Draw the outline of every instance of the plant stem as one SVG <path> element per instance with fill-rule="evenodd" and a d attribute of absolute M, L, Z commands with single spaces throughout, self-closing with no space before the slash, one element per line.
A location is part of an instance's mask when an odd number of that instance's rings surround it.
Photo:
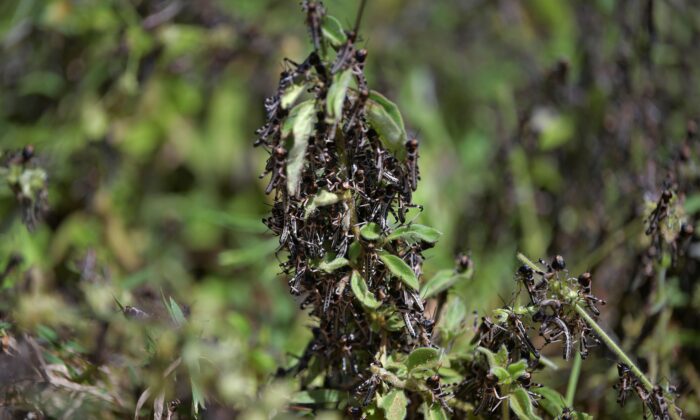
<path fill-rule="evenodd" d="M 573 407 L 574 399 L 576 392 L 577 386 L 579 379 L 582 360 L 580 353 L 576 352 L 568 383 L 566 394 L 566 403 L 568 407 Z"/>
<path fill-rule="evenodd" d="M 580 305 L 576 304 L 575 309 L 576 311 L 596 333 L 613 353 L 615 353 L 620 360 L 629 367 L 632 372 L 642 383 L 647 391 L 651 392 L 654 386 L 651 382 L 618 345 L 614 341 Z"/>

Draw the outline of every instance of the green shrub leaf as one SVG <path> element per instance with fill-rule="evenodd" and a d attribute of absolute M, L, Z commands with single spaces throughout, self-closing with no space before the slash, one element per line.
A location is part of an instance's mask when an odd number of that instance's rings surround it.
<path fill-rule="evenodd" d="M 511 383 L 510 379 L 511 379 L 510 375 L 507 369 L 504 368 L 499 366 L 495 366 L 490 369 L 490 372 L 498 378 L 499 383 Z"/>
<path fill-rule="evenodd" d="M 333 82 L 328 91 L 326 103 L 327 115 L 329 123 L 337 123 L 342 116 L 343 106 L 348 88 L 352 79 L 352 69 L 349 69 L 337 74 L 333 78 Z"/>
<path fill-rule="evenodd" d="M 447 420 L 448 418 L 444 410 L 440 404 L 436 403 L 429 405 L 427 403 L 423 403 L 423 412 L 425 420 Z"/>
<path fill-rule="evenodd" d="M 347 37 L 339 20 L 332 16 L 326 15 L 323 20 L 322 26 L 321 28 L 323 37 L 327 39 L 328 41 L 333 47 L 338 48 L 343 45 L 347 41 Z"/>
<path fill-rule="evenodd" d="M 397 277 L 407 286 L 416 291 L 419 291 L 419 282 L 414 272 L 402 259 L 392 254 L 383 251 L 379 256 L 381 260 L 393 275 Z"/>
<path fill-rule="evenodd" d="M 341 391 L 330 389 L 314 389 L 310 390 L 306 390 L 294 393 L 290 401 L 295 404 L 307 404 L 322 405 L 336 403 L 342 398 Z"/>
<path fill-rule="evenodd" d="M 314 211 L 320 207 L 331 205 L 339 202 L 341 197 L 336 194 L 328 192 L 327 190 L 321 190 L 312 198 L 306 206 L 305 211 L 305 219 L 307 219 Z"/>
<path fill-rule="evenodd" d="M 411 224 L 411 225 L 399 227 L 387 237 L 387 240 L 395 240 L 400 239 L 412 242 L 422 241 L 428 243 L 433 243 L 437 242 L 442 233 L 436 229 L 428 226 L 417 224 Z"/>
<path fill-rule="evenodd" d="M 403 420 L 406 416 L 406 408 L 408 401 L 403 391 L 398 389 L 394 389 L 380 399 L 379 407 L 383 409 L 387 420 Z"/>
<path fill-rule="evenodd" d="M 328 273 L 331 273 L 340 268 L 347 266 L 349 262 L 346 258 L 342 257 L 338 257 L 330 261 L 324 261 L 319 264 L 318 268 Z"/>
<path fill-rule="evenodd" d="M 406 364 L 408 371 L 410 371 L 418 367 L 421 367 L 438 361 L 440 357 L 440 353 L 437 349 L 429 347 L 422 347 L 416 349 L 411 352 L 407 359 Z"/>
<path fill-rule="evenodd" d="M 364 239 L 372 241 L 379 239 L 381 236 L 381 229 L 379 225 L 375 223 L 368 223 L 360 229 L 360 234 Z"/>
<path fill-rule="evenodd" d="M 282 109 L 288 109 L 305 90 L 305 86 L 303 85 L 291 84 L 293 85 L 288 86 L 283 93 L 280 98 L 280 105 Z"/>
<path fill-rule="evenodd" d="M 507 370 L 510 376 L 515 380 L 522 376 L 526 371 L 527 366 L 527 362 L 523 359 L 522 359 L 517 362 L 511 364 L 507 366 Z"/>
<path fill-rule="evenodd" d="M 381 306 L 381 302 L 377 300 L 373 294 L 369 290 L 365 280 L 357 271 L 353 271 L 352 276 L 350 281 L 352 290 L 355 295 L 362 305 L 370 309 L 375 309 Z"/>
<path fill-rule="evenodd" d="M 299 185 L 301 173 L 303 169 L 305 161 L 305 156 L 309 138 L 313 131 L 316 120 L 315 106 L 313 100 L 307 100 L 293 107 L 282 128 L 282 134 L 284 138 L 285 127 L 289 121 L 292 126 L 291 130 L 294 140 L 293 145 L 287 159 L 286 169 L 287 175 L 287 187 L 289 194 L 296 195 Z"/>
<path fill-rule="evenodd" d="M 406 155 L 405 144 L 407 138 L 403 120 L 397 105 L 392 102 L 376 91 L 371 91 L 366 106 L 366 113 L 368 122 L 377 133 L 384 146 L 396 157 L 400 160 L 404 160 Z"/>
<path fill-rule="evenodd" d="M 566 406 L 565 398 L 557 391 L 548 387 L 531 388 L 533 392 L 543 397 L 538 402 L 539 406 L 543 408 L 547 413 L 553 417 L 558 417 Z"/>
<path fill-rule="evenodd" d="M 460 273 L 456 273 L 454 270 L 446 269 L 437 272 L 432 278 L 422 285 L 420 292 L 421 298 L 426 299 L 430 298 L 448 289 L 458 282 L 471 278 L 472 272 Z"/>
<path fill-rule="evenodd" d="M 509 394 L 509 402 L 511 410 L 516 414 L 519 419 L 524 420 L 541 420 L 541 418 L 534 413 L 534 409 L 532 403 L 526 390 L 521 387 L 519 387 Z"/>

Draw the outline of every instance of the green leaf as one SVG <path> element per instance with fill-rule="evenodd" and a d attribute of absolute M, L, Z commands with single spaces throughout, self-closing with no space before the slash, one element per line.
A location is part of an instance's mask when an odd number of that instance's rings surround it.
<path fill-rule="evenodd" d="M 244 247 L 223 251 L 218 256 L 218 263 L 223 266 L 230 266 L 237 267 L 259 263 L 262 258 L 267 255 L 272 255 L 279 245 L 278 241 L 275 239 L 270 239 L 270 240 L 250 242 Z"/>
<path fill-rule="evenodd" d="M 305 90 L 305 86 L 303 85 L 291 84 L 293 85 L 288 86 L 282 94 L 280 100 L 280 105 L 282 109 L 288 109 Z"/>
<path fill-rule="evenodd" d="M 336 123 L 341 119 L 342 115 L 343 106 L 348 88 L 352 79 L 352 69 L 349 69 L 337 74 L 333 78 L 333 82 L 328 91 L 326 100 L 327 122 L 331 123 Z"/>
<path fill-rule="evenodd" d="M 466 315 L 466 308 L 463 301 L 457 296 L 449 296 L 441 315 L 439 323 L 439 328 L 442 335 L 443 333 L 448 341 L 452 338 L 462 334 L 462 323 Z"/>
<path fill-rule="evenodd" d="M 341 23 L 334 16 L 326 15 L 323 20 L 321 28 L 323 37 L 327 39 L 332 46 L 338 48 L 343 45 L 347 41 L 347 37 L 344 31 Z"/>
<path fill-rule="evenodd" d="M 535 414 L 533 406 L 527 391 L 521 387 L 519 387 L 509 394 L 509 402 L 511 410 L 516 414 L 519 419 L 524 420 L 541 420 L 541 418 Z"/>
<path fill-rule="evenodd" d="M 199 413 L 199 408 L 206 409 L 205 403 L 206 401 L 204 396 L 204 392 L 202 391 L 201 387 L 197 381 L 193 377 L 190 382 L 191 382 L 192 407 L 192 409 L 195 414 Z"/>
<path fill-rule="evenodd" d="M 324 261 L 319 264 L 318 268 L 328 273 L 331 273 L 340 268 L 347 266 L 349 262 L 346 258 L 342 257 L 338 257 L 330 261 Z"/>
<path fill-rule="evenodd" d="M 527 362 L 523 359 L 522 359 L 517 362 L 512 363 L 507 366 L 507 370 L 510 376 L 515 380 L 522 376 L 526 371 L 527 366 Z"/>
<path fill-rule="evenodd" d="M 314 211 L 320 207 L 326 206 L 330 205 L 335 204 L 340 201 L 341 197 L 336 194 L 328 192 L 327 190 L 321 190 L 312 198 L 306 206 L 305 210 L 305 214 L 304 218 L 307 219 Z"/>
<path fill-rule="evenodd" d="M 411 225 L 399 227 L 387 237 L 387 240 L 395 240 L 400 239 L 411 242 L 415 242 L 422 241 L 428 243 L 433 243 L 437 242 L 442 233 L 436 229 L 428 226 L 417 224 L 411 224 Z"/>
<path fill-rule="evenodd" d="M 383 409 L 387 420 L 403 420 L 406 416 L 406 408 L 408 401 L 403 391 L 398 389 L 394 389 L 380 399 L 379 407 Z"/>
<path fill-rule="evenodd" d="M 407 359 L 406 364 L 407 369 L 410 371 L 418 367 L 421 367 L 438 361 L 440 357 L 440 353 L 437 349 L 429 347 L 420 347 L 422 348 L 417 348 L 411 352 Z"/>
<path fill-rule="evenodd" d="M 163 303 L 167 310 L 171 318 L 178 328 L 186 323 L 186 319 L 182 310 L 172 297 L 166 298 L 162 290 L 161 289 L 161 294 L 163 301 Z"/>
<path fill-rule="evenodd" d="M 316 405 L 337 403 L 341 398 L 341 391 L 330 389 L 314 389 L 310 390 L 299 391 L 292 395 L 291 400 L 292 403 L 297 404 Z"/>
<path fill-rule="evenodd" d="M 290 112 L 282 128 L 282 134 L 285 138 L 285 127 L 290 120 L 292 125 L 291 130 L 294 138 L 294 142 L 287 158 L 286 170 L 287 174 L 287 188 L 290 195 L 296 195 L 299 186 L 300 178 L 304 165 L 306 152 L 309 138 L 313 132 L 316 121 L 315 105 L 313 100 L 307 100 L 295 106 Z"/>
<path fill-rule="evenodd" d="M 498 352 L 494 354 L 494 358 L 497 365 L 502 367 L 506 367 L 508 363 L 508 351 L 505 345 L 502 345 Z"/>
<path fill-rule="evenodd" d="M 360 234 L 364 239 L 372 241 L 379 239 L 381 236 L 381 229 L 379 225 L 375 223 L 368 223 L 360 229 Z"/>
<path fill-rule="evenodd" d="M 362 246 L 359 241 L 353 241 L 348 248 L 348 256 L 351 261 L 356 263 L 361 253 L 362 247 Z"/>
<path fill-rule="evenodd" d="M 370 309 L 374 309 L 378 308 L 381 304 L 369 290 L 365 280 L 357 271 L 353 271 L 352 276 L 350 281 L 352 290 L 355 295 L 362 305 Z"/>
<path fill-rule="evenodd" d="M 498 378 L 499 383 L 510 383 L 511 381 L 510 382 L 511 377 L 507 369 L 504 368 L 499 366 L 495 366 L 491 367 L 490 372 Z"/>
<path fill-rule="evenodd" d="M 423 412 L 425 420 L 447 420 L 448 418 L 444 410 L 440 404 L 436 403 L 429 406 L 425 401 L 423 404 Z"/>
<path fill-rule="evenodd" d="M 406 156 L 406 151 L 405 147 L 406 139 L 406 133 L 403 120 L 397 105 L 392 102 L 382 95 L 375 91 L 371 91 L 366 106 L 366 114 L 369 123 L 377 133 L 384 146 L 398 159 L 403 161 Z"/>
<path fill-rule="evenodd" d="M 490 368 L 497 367 L 504 367 L 499 365 L 499 364 L 496 360 L 495 353 L 494 353 L 490 350 L 484 347 L 479 347 L 478 346 L 477 351 L 485 355 L 488 362 Z"/>
<path fill-rule="evenodd" d="M 178 304 L 174 300 L 171 296 L 169 299 L 170 303 L 170 312 L 171 316 L 178 326 L 186 324 L 186 319 L 182 310 Z"/>
<path fill-rule="evenodd" d="M 566 406 L 565 398 L 557 391 L 548 387 L 541 387 L 537 388 L 532 388 L 531 391 L 544 397 L 537 402 L 547 413 L 553 417 L 559 416 Z"/>
<path fill-rule="evenodd" d="M 419 291 L 419 282 L 413 270 L 400 258 L 392 254 L 386 252 L 382 252 L 378 256 L 392 274 L 397 277 L 407 286 L 416 291 Z"/>
<path fill-rule="evenodd" d="M 446 269 L 437 272 L 432 278 L 422 285 L 420 292 L 420 298 L 427 299 L 436 295 L 450 288 L 459 281 L 465 281 L 471 278 L 473 271 L 471 270 L 464 273 L 456 273 L 454 270 Z"/>

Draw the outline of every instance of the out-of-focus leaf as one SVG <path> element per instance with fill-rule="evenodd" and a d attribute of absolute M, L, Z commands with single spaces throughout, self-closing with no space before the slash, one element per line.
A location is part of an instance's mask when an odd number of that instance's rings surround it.
<path fill-rule="evenodd" d="M 337 403 L 341 398 L 343 393 L 341 391 L 330 389 L 314 389 L 297 392 L 291 398 L 291 402 L 295 404 L 328 404 Z"/>
<path fill-rule="evenodd" d="M 380 399 L 379 407 L 383 409 L 387 420 L 403 420 L 406 416 L 406 408 L 408 401 L 403 391 L 399 389 L 394 389 Z"/>
<path fill-rule="evenodd" d="M 400 258 L 392 254 L 385 252 L 379 254 L 380 259 L 394 276 L 398 277 L 404 284 L 415 291 L 419 291 L 419 282 L 413 270 Z"/>
<path fill-rule="evenodd" d="M 453 270 L 445 269 L 437 272 L 432 278 L 422 285 L 420 292 L 421 298 L 426 299 L 430 298 L 450 288 L 458 282 L 461 281 L 465 281 L 471 278 L 473 271 L 472 269 L 464 273 L 458 273 Z"/>
<path fill-rule="evenodd" d="M 375 309 L 381 306 L 381 302 L 377 300 L 373 294 L 369 290 L 365 280 L 357 271 L 353 271 L 352 276 L 350 281 L 352 290 L 355 295 L 360 302 L 366 307 L 370 309 Z"/>
<path fill-rule="evenodd" d="M 346 96 L 348 88 L 352 79 L 352 69 L 349 69 L 337 74 L 333 78 L 333 82 L 328 91 L 326 103 L 328 122 L 332 124 L 338 122 L 342 116 L 343 106 Z"/>
<path fill-rule="evenodd" d="M 442 234 L 440 231 L 428 226 L 417 224 L 411 224 L 411 225 L 399 227 L 387 237 L 387 240 L 395 240 L 400 239 L 411 242 L 415 242 L 422 241 L 428 243 L 436 243 Z"/>
<path fill-rule="evenodd" d="M 455 295 L 449 296 L 444 308 L 438 325 L 441 333 L 445 335 L 447 340 L 461 333 L 461 326 L 466 314 L 466 310 L 464 302 L 458 296 Z"/>
<path fill-rule="evenodd" d="M 373 241 L 379 239 L 381 236 L 381 229 L 379 225 L 375 223 L 368 223 L 360 229 L 360 233 L 363 238 L 367 240 Z"/>
<path fill-rule="evenodd" d="M 509 402 L 511 410 L 522 420 L 541 420 L 541 418 L 534 413 L 532 402 L 526 390 L 521 387 L 519 387 L 509 394 Z"/>
<path fill-rule="evenodd" d="M 305 219 L 307 219 L 317 208 L 334 204 L 340 201 L 340 196 L 334 193 L 331 193 L 326 190 L 321 190 L 312 198 L 306 206 L 305 211 Z"/>
<path fill-rule="evenodd" d="M 330 15 L 326 15 L 323 20 L 322 27 L 322 34 L 329 42 L 332 46 L 337 48 L 343 45 L 346 41 L 347 37 L 339 20 L 334 17 Z"/>
<path fill-rule="evenodd" d="M 218 257 L 218 261 L 220 265 L 225 266 L 237 267 L 254 264 L 260 261 L 262 257 L 272 255 L 278 246 L 278 242 L 275 238 L 270 240 L 260 241 L 250 241 L 244 246 L 237 249 L 233 249 L 221 252 Z"/>
<path fill-rule="evenodd" d="M 368 122 L 377 133 L 384 146 L 396 157 L 400 160 L 404 160 L 406 155 L 405 143 L 407 137 L 402 116 L 401 115 L 398 106 L 376 91 L 371 91 L 367 102 L 366 111 Z"/>
<path fill-rule="evenodd" d="M 406 364 L 407 369 L 410 371 L 419 367 L 423 367 L 431 364 L 438 361 L 440 357 L 440 353 L 437 349 L 430 347 L 423 347 L 415 349 L 411 352 L 407 359 Z"/>

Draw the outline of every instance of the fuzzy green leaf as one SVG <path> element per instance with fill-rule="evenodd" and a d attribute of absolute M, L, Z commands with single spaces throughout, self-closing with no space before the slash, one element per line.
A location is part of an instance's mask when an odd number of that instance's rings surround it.
<path fill-rule="evenodd" d="M 308 100 L 297 105 L 292 109 L 283 126 L 283 137 L 284 135 L 284 127 L 288 121 L 292 121 L 292 132 L 294 140 L 293 145 L 287 159 L 286 169 L 287 175 L 287 188 L 290 195 L 296 195 L 299 186 L 301 174 L 304 166 L 307 147 L 309 138 L 313 131 L 316 120 L 315 106 L 313 100 Z"/>
<path fill-rule="evenodd" d="M 420 347 L 422 348 L 417 348 L 411 352 L 407 359 L 406 364 L 407 369 L 410 371 L 418 367 L 422 367 L 438 361 L 440 357 L 440 353 L 437 349 L 429 347 Z"/>
<path fill-rule="evenodd" d="M 321 28 L 323 37 L 327 39 L 330 44 L 334 47 L 337 48 L 343 45 L 346 41 L 347 37 L 339 20 L 332 16 L 326 15 L 323 20 Z"/>
<path fill-rule="evenodd" d="M 375 223 L 368 223 L 360 229 L 360 234 L 364 239 L 372 241 L 379 239 L 381 235 L 381 229 L 379 225 Z"/>
<path fill-rule="evenodd" d="M 444 410 L 440 404 L 436 403 L 429 405 L 424 402 L 423 405 L 423 412 L 425 420 L 447 420 L 448 418 Z"/>
<path fill-rule="evenodd" d="M 384 146 L 398 159 L 403 161 L 406 156 L 405 142 L 407 138 L 403 120 L 397 105 L 392 102 L 376 91 L 371 91 L 366 106 L 366 114 L 369 123 L 377 133 Z"/>
<path fill-rule="evenodd" d="M 329 261 L 324 261 L 319 264 L 318 268 L 328 273 L 331 273 L 335 271 L 340 268 L 347 266 L 350 262 L 345 258 L 339 257 Z"/>
<path fill-rule="evenodd" d="M 379 407 L 383 409 L 385 413 L 385 418 L 388 420 L 403 420 L 406 416 L 406 408 L 408 401 L 403 391 L 398 389 L 394 389 L 380 399 Z"/>
<path fill-rule="evenodd" d="M 446 269 L 437 272 L 432 278 L 422 285 L 420 292 L 421 298 L 426 299 L 430 298 L 450 288 L 459 281 L 465 281 L 470 279 L 473 271 L 469 271 L 464 273 L 456 273 L 454 270 Z"/>
<path fill-rule="evenodd" d="M 348 256 L 351 261 L 356 263 L 361 253 L 362 247 L 362 246 L 359 241 L 353 241 L 348 248 Z"/>
<path fill-rule="evenodd" d="M 329 123 L 336 123 L 342 118 L 343 104 L 344 104 L 348 88 L 352 79 L 352 69 L 349 69 L 337 74 L 333 78 L 333 82 L 328 91 L 326 102 L 327 119 Z"/>
<path fill-rule="evenodd" d="M 490 368 L 497 367 L 501 367 L 497 361 L 496 360 L 495 353 L 494 353 L 490 350 L 484 347 L 479 347 L 478 346 L 477 351 L 485 355 L 486 358 L 488 362 Z"/>
<path fill-rule="evenodd" d="M 541 420 L 541 418 L 534 413 L 532 402 L 526 390 L 521 387 L 519 387 L 509 394 L 509 404 L 511 409 L 517 416 L 520 420 Z"/>
<path fill-rule="evenodd" d="M 517 362 L 512 363 L 507 366 L 507 370 L 510 376 L 515 380 L 522 376 L 526 371 L 527 366 L 527 362 L 523 359 L 522 359 Z"/>
<path fill-rule="evenodd" d="M 362 305 L 369 309 L 375 309 L 381 306 L 381 302 L 377 300 L 373 294 L 369 290 L 365 280 L 357 271 L 353 271 L 352 276 L 350 281 L 352 290 L 355 295 Z"/>
<path fill-rule="evenodd" d="M 510 383 L 510 375 L 507 369 L 504 368 L 499 366 L 493 366 L 495 367 L 491 367 L 490 372 L 498 378 L 498 382 L 501 383 Z"/>
<path fill-rule="evenodd" d="M 292 84 L 285 89 L 280 98 L 280 105 L 282 109 L 288 109 L 305 90 L 305 86 L 303 85 Z"/>
<path fill-rule="evenodd" d="M 387 240 L 395 240 L 400 239 L 411 242 L 415 242 L 422 241 L 428 243 L 433 243 L 437 242 L 442 233 L 436 229 L 428 226 L 417 224 L 411 224 L 411 225 L 399 227 L 387 237 Z"/>
<path fill-rule="evenodd" d="M 379 256 L 381 260 L 393 275 L 397 277 L 407 286 L 416 291 L 419 291 L 419 282 L 413 270 L 400 258 L 392 254 L 383 251 Z"/>
<path fill-rule="evenodd" d="M 320 207 L 331 205 L 339 202 L 341 197 L 336 194 L 328 192 L 327 190 L 321 190 L 312 198 L 306 206 L 305 210 L 305 214 L 304 218 L 307 219 L 314 211 Z"/>
<path fill-rule="evenodd" d="M 458 296 L 452 295 L 454 296 L 449 296 L 441 315 L 438 326 L 442 334 L 444 334 L 447 340 L 462 333 L 462 323 L 466 315 L 466 308 L 464 303 Z"/>
<path fill-rule="evenodd" d="M 565 398 L 557 391 L 548 387 L 540 387 L 538 388 L 532 388 L 533 392 L 543 397 L 538 403 L 547 413 L 553 417 L 558 417 L 566 406 Z"/>

